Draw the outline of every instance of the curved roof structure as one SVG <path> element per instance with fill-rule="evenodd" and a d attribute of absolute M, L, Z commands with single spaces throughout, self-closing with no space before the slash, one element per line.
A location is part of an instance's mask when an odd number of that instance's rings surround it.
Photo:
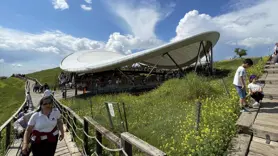
<path fill-rule="evenodd" d="M 184 39 L 174 42 L 170 43 L 154 48 L 138 52 L 128 55 L 124 55 L 120 53 L 115 52 L 111 52 L 103 50 L 92 50 L 84 51 L 73 53 L 65 57 L 60 64 L 60 68 L 65 71 L 81 73 L 82 72 L 100 72 L 110 70 L 135 63 L 140 62 L 153 66 L 155 65 L 159 68 L 175 69 L 177 68 L 176 64 L 172 60 L 172 59 L 181 67 L 189 66 L 195 62 L 198 56 L 198 52 L 200 49 L 200 58 L 202 58 L 209 49 L 210 47 L 214 47 L 219 39 L 220 33 L 213 31 L 203 33 Z M 200 46 L 201 41 L 205 46 Z M 163 55 L 167 53 L 170 55 Z"/>

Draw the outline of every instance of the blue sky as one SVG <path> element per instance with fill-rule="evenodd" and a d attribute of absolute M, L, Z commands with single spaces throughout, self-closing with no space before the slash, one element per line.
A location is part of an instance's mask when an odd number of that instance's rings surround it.
<path fill-rule="evenodd" d="M 270 53 L 278 39 L 276 8 L 278 5 L 278 0 L 232 0 L 228 1 L 218 0 L 204 1 L 206 0 L 173 0 L 169 1 L 161 0 L 52 0 L 27 0 L 23 1 L 13 0 L 1 0 L 0 6 L 0 75 L 9 75 L 13 73 L 27 73 L 49 68 L 57 67 L 62 59 L 67 55 L 73 52 L 90 49 L 104 49 L 127 54 L 142 49 L 151 48 L 162 44 L 191 36 L 206 31 L 218 31 L 222 34 L 220 40 L 215 48 L 215 59 L 218 60 L 230 58 L 234 55 L 233 49 L 238 47 L 247 49 L 250 56 L 262 56 Z"/>

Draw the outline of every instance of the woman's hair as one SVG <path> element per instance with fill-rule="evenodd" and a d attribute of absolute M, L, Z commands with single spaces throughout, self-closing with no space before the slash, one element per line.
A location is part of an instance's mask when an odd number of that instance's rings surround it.
<path fill-rule="evenodd" d="M 258 76 L 255 75 L 251 75 L 249 79 L 250 84 L 253 80 L 254 79 Z"/>
<path fill-rule="evenodd" d="M 41 106 L 46 103 L 53 103 L 53 99 L 52 96 L 49 96 L 41 98 L 41 100 L 39 102 L 39 109 L 36 111 L 39 112 L 41 111 Z"/>

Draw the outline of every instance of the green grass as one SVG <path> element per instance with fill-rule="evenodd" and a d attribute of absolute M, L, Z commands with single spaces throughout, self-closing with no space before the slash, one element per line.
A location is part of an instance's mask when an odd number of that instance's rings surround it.
<path fill-rule="evenodd" d="M 25 85 L 24 81 L 17 78 L 12 78 L 11 76 L 11 78 L 0 80 L 0 108 L 1 106 L 0 113 L 0 123 L 3 124 L 6 120 L 10 118 L 13 113 L 21 106 L 24 101 L 25 97 L 25 94 L 24 89 Z"/>
<path fill-rule="evenodd" d="M 56 68 L 44 70 L 37 72 L 29 74 L 26 75 L 26 76 L 34 78 L 36 78 L 39 82 L 44 83 L 48 83 L 50 87 L 51 88 L 53 89 L 56 84 L 57 87 L 58 83 L 58 76 L 62 70 L 58 67 Z"/>

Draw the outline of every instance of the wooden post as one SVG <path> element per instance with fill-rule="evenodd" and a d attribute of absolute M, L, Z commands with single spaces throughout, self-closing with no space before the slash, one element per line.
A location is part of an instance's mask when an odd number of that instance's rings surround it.
<path fill-rule="evenodd" d="M 4 150 L 7 150 L 9 146 L 10 142 L 10 138 L 11 128 L 11 123 L 9 122 L 6 127 L 6 142 L 5 147 L 6 149 Z"/>
<path fill-rule="evenodd" d="M 77 92 L 77 84 L 75 84 L 75 95 L 76 97 L 78 93 Z"/>
<path fill-rule="evenodd" d="M 72 130 L 72 141 L 74 141 L 74 135 L 75 137 L 74 133 L 75 135 L 74 130 L 76 133 L 76 126 L 74 126 L 78 123 L 76 123 L 76 119 L 74 115 L 73 118 L 73 119 L 72 123 L 73 121 L 72 125 L 73 129 Z"/>
<path fill-rule="evenodd" d="M 229 97 L 230 97 L 230 94 L 225 83 L 223 78 L 221 78 L 223 84 L 226 92 Z"/>
<path fill-rule="evenodd" d="M 122 138 L 121 139 L 121 144 L 125 152 L 126 152 L 128 156 L 132 156 L 132 145 L 128 142 Z M 121 155 L 124 156 L 124 155 L 121 151 Z"/>
<path fill-rule="evenodd" d="M 88 138 L 84 133 L 83 138 L 84 146 L 86 154 L 90 153 L 89 152 L 88 143 Z M 86 119 L 82 120 L 84 121 L 84 125 L 83 129 L 85 133 L 89 134 L 88 123 L 88 121 Z"/>
<path fill-rule="evenodd" d="M 71 120 L 70 117 L 70 112 L 67 110 L 66 109 L 67 113 L 67 120 L 68 122 L 66 124 L 69 131 L 70 129 Z M 74 134 L 74 133 L 73 132 L 73 134 Z"/>
<path fill-rule="evenodd" d="M 202 103 L 198 102 L 196 104 L 196 131 L 200 130 L 199 129 L 199 126 L 201 114 L 201 104 Z"/>
<path fill-rule="evenodd" d="M 112 130 L 114 130 L 114 127 L 111 115 L 109 109 L 108 104 L 106 101 L 105 103 L 107 111 L 110 124 Z"/>
<path fill-rule="evenodd" d="M 96 151 L 97 155 L 102 155 L 102 149 L 101 144 L 100 146 L 97 142 L 96 144 Z M 100 142 L 102 143 L 102 134 L 97 130 L 95 130 L 96 135 L 96 139 Z"/>
<path fill-rule="evenodd" d="M 68 119 L 68 114 L 65 112 L 68 111 L 64 108 L 62 108 L 64 113 L 64 118 L 65 116 L 64 120 L 64 124 L 65 122 L 67 129 L 66 127 L 66 132 L 70 131 L 69 130 L 67 119 Z"/>
<path fill-rule="evenodd" d="M 67 99 L 67 90 L 65 86 L 64 90 L 65 92 L 65 99 Z"/>

